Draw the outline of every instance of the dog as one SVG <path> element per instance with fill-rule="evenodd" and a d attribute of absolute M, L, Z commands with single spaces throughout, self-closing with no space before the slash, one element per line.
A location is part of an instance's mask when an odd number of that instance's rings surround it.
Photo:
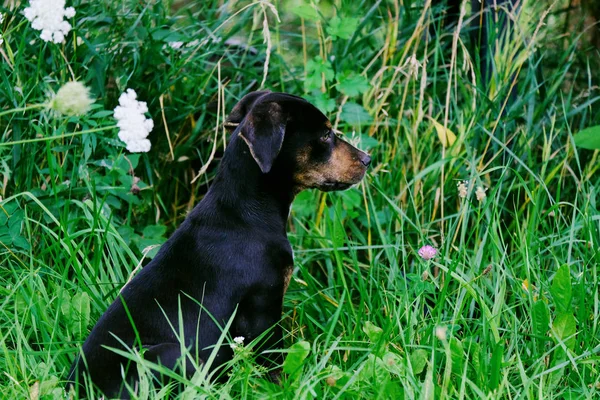
<path fill-rule="evenodd" d="M 138 378 L 135 364 L 113 350 L 138 349 L 144 358 L 171 369 L 185 368 L 186 375 L 192 376 L 195 364 L 182 358 L 182 346 L 196 357 L 196 366 L 207 360 L 212 352 L 217 352 L 210 368 L 216 368 L 232 358 L 233 351 L 228 344 L 215 348 L 224 327 L 233 316 L 228 333 L 231 337 L 243 336 L 247 343 L 261 337 L 256 349 L 258 355 L 262 350 L 283 348 L 283 333 L 278 324 L 281 318 L 283 298 L 291 278 L 293 263 L 293 252 L 285 231 L 292 200 L 301 190 L 315 188 L 325 191 L 345 190 L 361 181 L 371 161 L 371 157 L 335 135 L 331 123 L 317 108 L 302 98 L 283 93 L 260 91 L 247 94 L 233 109 L 226 122 L 235 127 L 211 188 L 150 262 L 128 283 L 95 325 L 70 370 L 67 387 L 75 386 L 82 397 L 89 377 L 95 387 L 106 396 L 125 398 L 130 395 L 124 384 L 134 387 Z M 269 352 L 270 356 L 259 356 L 257 362 L 275 371 L 282 361 L 282 352 Z"/>

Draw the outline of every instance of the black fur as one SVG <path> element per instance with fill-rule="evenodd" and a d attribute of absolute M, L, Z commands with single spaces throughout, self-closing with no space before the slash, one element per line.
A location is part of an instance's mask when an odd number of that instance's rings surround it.
<path fill-rule="evenodd" d="M 134 386 L 137 378 L 136 366 L 106 347 L 126 350 L 122 343 L 131 348 L 145 348 L 144 358 L 175 369 L 180 357 L 180 343 L 175 332 L 183 325 L 185 346 L 200 364 L 208 358 L 221 334 L 221 329 L 238 308 L 229 332 L 230 337 L 243 336 L 247 344 L 271 328 L 257 350 L 282 347 L 282 331 L 278 324 L 281 317 L 284 291 L 293 263 L 292 251 L 286 235 L 286 224 L 291 204 L 296 193 L 304 188 L 317 187 L 326 190 L 345 188 L 361 179 L 370 160 L 368 156 L 334 136 L 329 138 L 324 132 L 329 125 L 325 116 L 303 99 L 281 93 L 255 92 L 246 96 L 233 110 L 228 121 L 240 124 L 233 133 L 214 182 L 206 195 L 164 245 L 153 260 L 126 286 L 93 328 L 82 349 L 83 357 L 77 357 L 68 376 L 69 385 L 77 384 L 81 395 L 85 394 L 83 377 L 89 374 L 95 386 L 108 397 L 128 397 L 123 385 L 122 368 L 128 382 Z M 313 168 L 329 168 L 328 157 L 337 146 L 343 146 L 349 157 L 348 165 L 357 170 L 350 182 L 331 182 L 331 177 L 317 183 L 299 180 L 300 172 Z M 213 367 L 221 365 L 232 357 L 232 349 L 226 344 L 219 348 Z M 260 360 L 268 367 L 280 365 L 280 355 Z M 299 161 L 297 154 L 300 148 L 312 155 Z M 194 373 L 193 362 L 186 360 L 187 375 Z"/>

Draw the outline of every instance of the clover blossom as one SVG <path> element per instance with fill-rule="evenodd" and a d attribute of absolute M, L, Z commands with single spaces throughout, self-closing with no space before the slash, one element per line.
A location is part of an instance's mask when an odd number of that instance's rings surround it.
<path fill-rule="evenodd" d="M 419 249 L 418 254 L 421 257 L 425 260 L 429 260 L 435 257 L 437 253 L 437 249 L 430 245 L 425 245 Z"/>
<path fill-rule="evenodd" d="M 90 90 L 80 82 L 75 81 L 71 81 L 61 87 L 49 103 L 49 107 L 64 115 L 70 116 L 81 115 L 88 112 L 93 101 L 93 100 L 90 96 Z"/>
<path fill-rule="evenodd" d="M 23 12 L 26 19 L 30 21 L 33 29 L 41 31 L 40 38 L 46 42 L 51 41 L 58 44 L 64 42 L 65 36 L 71 31 L 71 25 L 63 18 L 73 18 L 76 10 L 72 7 L 65 8 L 65 0 L 30 0 L 30 4 Z"/>
<path fill-rule="evenodd" d="M 151 147 L 151 143 L 147 138 L 154 125 L 151 118 L 146 118 L 145 114 L 148 110 L 146 102 L 138 101 L 136 92 L 132 89 L 127 89 L 119 98 L 119 105 L 114 110 L 114 116 L 117 120 L 117 125 L 120 130 L 118 136 L 126 145 L 127 150 L 131 152 L 148 152 Z"/>

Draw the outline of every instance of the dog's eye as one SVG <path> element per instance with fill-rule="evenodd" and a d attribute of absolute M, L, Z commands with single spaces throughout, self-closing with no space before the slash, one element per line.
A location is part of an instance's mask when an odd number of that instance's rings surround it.
<path fill-rule="evenodd" d="M 326 142 L 331 139 L 332 135 L 332 131 L 330 130 L 326 130 L 321 138 L 322 143 L 323 142 Z"/>

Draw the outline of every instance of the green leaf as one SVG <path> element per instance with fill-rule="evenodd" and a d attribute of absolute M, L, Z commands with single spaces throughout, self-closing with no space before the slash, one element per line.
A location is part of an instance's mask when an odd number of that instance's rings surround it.
<path fill-rule="evenodd" d="M 321 57 L 316 57 L 307 62 L 306 71 L 307 69 L 307 77 L 305 81 L 305 87 L 307 91 L 318 90 L 322 89 L 321 88 L 323 76 L 326 82 L 333 80 L 335 75 L 330 62 L 322 59 Z"/>
<path fill-rule="evenodd" d="M 562 313 L 566 313 L 571 311 L 571 307 L 572 291 L 570 271 L 569 267 L 565 264 L 559 268 L 552 281 L 552 284 L 550 290 L 557 312 Z"/>
<path fill-rule="evenodd" d="M 347 123 L 353 126 L 367 125 L 371 123 L 372 119 L 366 110 L 360 105 L 352 102 L 349 102 L 344 105 L 342 109 L 341 118 Z"/>
<path fill-rule="evenodd" d="M 420 374 L 424 369 L 427 364 L 428 356 L 427 352 L 423 349 L 416 349 L 411 353 L 410 357 L 410 361 L 412 369 L 413 374 L 416 375 Z"/>
<path fill-rule="evenodd" d="M 13 245 L 24 250 L 28 250 L 31 248 L 29 243 L 25 237 L 21 236 L 18 236 L 13 239 Z"/>
<path fill-rule="evenodd" d="M 298 372 L 300 368 L 303 364 L 310 352 L 310 344 L 306 341 L 301 341 L 292 345 L 289 349 L 283 365 L 283 371 L 288 374 L 292 374 Z"/>
<path fill-rule="evenodd" d="M 298 217 L 307 217 L 314 213 L 318 207 L 315 198 L 313 191 L 301 191 L 295 198 L 293 202 L 292 209 L 293 214 Z"/>
<path fill-rule="evenodd" d="M 305 4 L 304 4 L 291 8 L 292 12 L 301 18 L 312 21 L 319 21 L 320 17 L 317 11 L 313 6 Z"/>
<path fill-rule="evenodd" d="M 316 106 L 319 110 L 325 114 L 332 112 L 335 108 L 336 104 L 335 100 L 329 97 L 326 93 L 322 93 L 318 91 L 315 91 L 312 96 L 309 96 L 309 99 L 312 104 Z M 320 82 L 319 85 L 320 87 Z"/>
<path fill-rule="evenodd" d="M 595 150 L 600 149 L 600 125 L 595 126 L 584 129 L 578 133 L 574 137 L 574 141 L 576 146 L 587 149 Z"/>
<path fill-rule="evenodd" d="M 504 346 L 500 341 L 494 345 L 490 365 L 490 376 L 488 386 L 489 390 L 495 390 L 499 385 L 502 379 L 502 366 L 504 351 Z"/>
<path fill-rule="evenodd" d="M 166 232 L 166 227 L 162 225 L 149 225 L 144 228 L 143 233 L 143 237 L 147 239 L 154 238 L 161 238 Z"/>
<path fill-rule="evenodd" d="M 571 350 L 573 350 L 575 343 L 576 323 L 575 319 L 572 313 L 561 313 L 556 316 L 552 325 L 552 331 L 555 337 L 555 338 L 559 339 L 564 342 L 567 347 Z"/>
<path fill-rule="evenodd" d="M 155 257 L 159 250 L 161 246 L 166 240 L 165 238 L 159 238 L 141 238 L 137 240 L 137 244 L 138 250 L 148 258 L 151 259 Z"/>
<path fill-rule="evenodd" d="M 360 143 L 358 144 L 359 148 L 365 151 L 367 151 L 378 146 L 379 142 L 374 138 L 365 134 L 361 134 L 360 137 Z"/>
<path fill-rule="evenodd" d="M 70 326 L 72 331 L 76 337 L 81 337 L 85 335 L 90 321 L 90 299 L 87 292 L 81 292 L 73 296 L 71 303 L 72 306 L 70 316 L 71 318 L 71 322 Z"/>
<path fill-rule="evenodd" d="M 399 376 L 405 376 L 405 369 L 404 365 L 400 356 L 394 353 L 390 352 L 386 352 L 382 357 L 383 365 L 388 372 L 395 374 Z"/>
<path fill-rule="evenodd" d="M 534 303 L 532 310 L 533 331 L 534 335 L 542 337 L 546 335 L 548 331 L 550 321 L 548 308 L 545 302 L 541 300 L 539 300 Z"/>
<path fill-rule="evenodd" d="M 450 349 L 452 364 L 452 370 L 455 374 L 460 376 L 462 374 L 465 357 L 462 343 L 457 339 L 455 337 L 451 337 L 449 341 L 449 345 Z"/>
<path fill-rule="evenodd" d="M 368 354 L 366 362 L 365 360 L 364 367 L 360 371 L 358 375 L 358 380 L 365 382 L 376 382 L 380 383 L 380 384 L 389 380 L 389 373 L 386 366 L 384 362 L 381 358 L 377 357 L 373 354 Z"/>
<path fill-rule="evenodd" d="M 332 40 L 336 40 L 338 38 L 344 39 L 348 39 L 352 37 L 358 26 L 359 22 L 359 18 L 342 18 L 335 16 L 330 19 L 329 23 L 326 29 L 327 33 L 332 37 Z"/>
<path fill-rule="evenodd" d="M 380 340 L 383 333 L 383 330 L 379 327 L 375 325 L 371 322 L 370 321 L 366 321 L 362 328 L 364 333 L 368 336 L 369 340 L 373 343 L 377 343 Z"/>
<path fill-rule="evenodd" d="M 350 71 L 345 71 L 337 75 L 338 84 L 337 88 L 344 94 L 350 97 L 354 97 L 360 94 L 365 92 L 369 87 L 369 83 L 367 79 L 363 76 L 354 72 Z"/>

